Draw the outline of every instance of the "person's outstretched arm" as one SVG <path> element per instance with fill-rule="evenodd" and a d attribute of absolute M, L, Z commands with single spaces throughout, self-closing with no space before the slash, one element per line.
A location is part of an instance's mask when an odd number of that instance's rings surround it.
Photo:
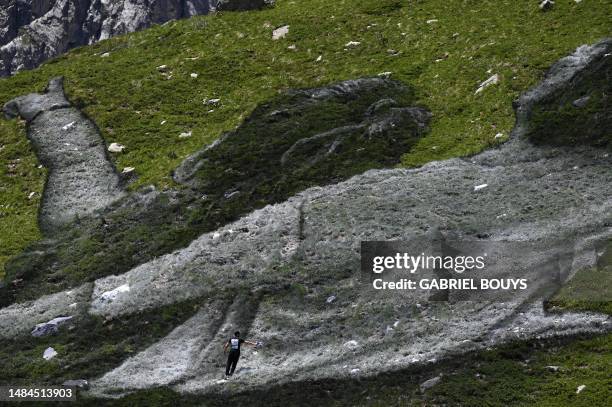
<path fill-rule="evenodd" d="M 255 347 L 259 345 L 259 342 L 256 342 L 245 340 L 244 343 Z"/>
<path fill-rule="evenodd" d="M 229 341 L 226 341 L 224 344 L 224 353 L 226 353 L 229 346 Z"/>

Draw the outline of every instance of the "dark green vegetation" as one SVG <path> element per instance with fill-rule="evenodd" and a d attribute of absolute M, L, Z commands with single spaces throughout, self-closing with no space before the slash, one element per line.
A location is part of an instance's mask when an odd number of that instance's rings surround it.
<path fill-rule="evenodd" d="M 587 143 L 597 146 L 612 145 L 612 57 L 603 57 L 592 64 L 593 68 L 586 73 L 573 79 L 571 87 L 551 93 L 546 99 L 539 102 L 531 114 L 526 135 L 537 144 L 568 145 L 574 145 Z"/>
<path fill-rule="evenodd" d="M 115 318 L 110 321 L 82 312 L 77 315 L 67 324 L 60 327 L 57 334 L 36 338 L 28 334 L 13 340 L 0 340 L 0 385 L 39 385 L 43 384 L 58 385 L 66 380 L 77 379 L 89 379 L 102 374 L 119 365 L 126 359 L 166 336 L 171 330 L 185 321 L 197 311 L 199 301 L 191 300 L 138 314 Z M 59 354 L 49 361 L 43 359 L 43 352 L 48 347 L 53 347 Z"/>
<path fill-rule="evenodd" d="M 539 80 L 548 66 L 583 43 L 592 43 L 610 34 L 609 18 L 612 8 L 610 2 L 587 2 L 559 1 L 551 12 L 542 13 L 532 0 L 417 0 L 301 1 L 279 0 L 274 8 L 254 12 L 217 14 L 175 22 L 75 50 L 36 69 L 0 81 L 0 104 L 25 93 L 43 90 L 49 78 L 64 74 L 69 98 L 80 107 L 99 125 L 106 141 L 123 143 L 128 149 L 115 157 L 118 168 L 134 166 L 139 177 L 132 188 L 153 183 L 163 188 L 172 184 L 170 173 L 188 155 L 239 124 L 258 104 L 273 97 L 281 89 L 310 87 L 390 71 L 393 78 L 415 86 L 419 103 L 433 110 L 431 132 L 402 157 L 402 164 L 413 167 L 436 159 L 472 154 L 503 139 L 493 139 L 497 132 L 508 134 L 513 124 L 511 101 Z M 24 127 L 15 121 L 0 121 L 0 265 L 39 236 L 35 216 L 45 173 L 39 169 L 25 138 Z M 500 83 L 474 96 L 477 86 L 494 73 L 500 74 Z M 291 25 L 287 37 L 273 42 L 271 30 L 285 24 Z M 204 105 L 203 100 L 221 98 L 219 106 Z M 179 133 L 193 131 L 190 138 L 178 139 Z M 348 41 L 359 41 L 359 46 L 345 47 Z M 157 66 L 168 65 L 165 73 L 158 71 Z M 30 201 L 30 192 L 39 192 Z"/>
<path fill-rule="evenodd" d="M 76 221 L 49 239 L 38 241 L 6 264 L 8 281 L 18 281 L 7 286 L 0 302 L 5 304 L 39 297 L 41 292 L 54 292 L 108 275 L 121 273 L 154 257 L 184 246 L 203 232 L 211 231 L 257 208 L 283 201 L 300 191 L 312 186 L 337 182 L 370 169 L 394 165 L 425 131 L 429 115 L 426 110 L 412 107 L 415 93 L 397 81 L 377 78 L 346 82 L 330 87 L 288 92 L 257 108 L 237 130 L 224 135 L 222 141 L 196 155 L 177 171 L 177 178 L 194 189 L 159 194 L 153 191 L 128 197 L 102 213 Z"/>

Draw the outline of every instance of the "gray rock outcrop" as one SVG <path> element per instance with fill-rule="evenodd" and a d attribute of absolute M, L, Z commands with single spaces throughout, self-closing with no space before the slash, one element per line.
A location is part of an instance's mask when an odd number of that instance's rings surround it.
<path fill-rule="evenodd" d="M 3 109 L 8 117 L 21 117 L 26 120 L 28 127 L 28 137 L 32 143 L 39 160 L 49 171 L 39 213 L 39 223 L 42 231 L 48 235 L 58 228 L 74 220 L 75 216 L 84 215 L 108 205 L 123 195 L 119 178 L 113 165 L 106 156 L 105 145 L 94 123 L 83 115 L 79 110 L 71 106 L 64 96 L 62 78 L 56 78 L 51 80 L 44 94 L 32 94 L 16 98 L 6 104 Z"/>
<path fill-rule="evenodd" d="M 7 76 L 24 69 L 31 69 L 48 59 L 59 55 L 74 47 L 89 44 L 118 35 L 136 31 L 157 23 L 209 13 L 216 10 L 244 10 L 263 7 L 270 2 L 262 0 L 64 0 L 5 0 L 0 7 L 0 76 Z"/>

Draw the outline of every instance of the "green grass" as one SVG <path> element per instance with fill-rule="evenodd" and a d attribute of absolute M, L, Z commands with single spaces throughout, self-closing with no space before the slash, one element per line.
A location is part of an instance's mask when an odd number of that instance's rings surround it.
<path fill-rule="evenodd" d="M 578 4 L 572 1 L 557 2 L 553 11 L 542 14 L 532 0 L 449 1 L 445 0 L 410 1 L 384 0 L 340 1 L 311 0 L 307 2 L 279 0 L 274 8 L 256 12 L 224 13 L 171 23 L 73 51 L 38 68 L 0 81 L 0 104 L 24 93 L 42 90 L 50 76 L 65 75 L 68 97 L 98 124 L 107 142 L 120 142 L 128 148 L 115 157 L 117 167 L 135 166 L 139 177 L 133 188 L 152 183 L 164 188 L 173 185 L 169 173 L 190 153 L 238 125 L 255 106 L 285 88 L 316 86 L 340 80 L 392 71 L 392 77 L 416 86 L 420 104 L 430 107 L 434 114 L 430 133 L 401 159 L 404 166 L 417 166 L 429 161 L 474 153 L 501 141 L 493 138 L 499 131 L 507 135 L 514 122 L 511 103 L 520 93 L 536 83 L 549 65 L 582 43 L 591 43 L 610 34 L 609 17 L 612 12 L 612 2 Z M 2 193 L 0 200 L 0 269 L 4 261 L 40 236 L 35 223 L 37 199 L 27 200 L 30 191 L 41 193 L 45 172 L 35 168 L 36 161 L 25 139 L 23 126 L 0 119 L 0 186 Z M 477 85 L 495 72 L 501 75 L 501 82 L 474 96 Z M 278 41 L 270 40 L 273 27 L 290 24 L 289 36 Z M 21 159 L 19 166 L 27 175 L 12 176 L 7 169 L 14 159 Z M 167 80 L 155 67 L 166 64 L 173 77 Z M 220 97 L 221 105 L 213 109 L 202 101 Z M 344 49 L 347 41 L 360 41 L 359 47 Z M 179 133 L 192 130 L 192 138 L 178 139 Z"/>

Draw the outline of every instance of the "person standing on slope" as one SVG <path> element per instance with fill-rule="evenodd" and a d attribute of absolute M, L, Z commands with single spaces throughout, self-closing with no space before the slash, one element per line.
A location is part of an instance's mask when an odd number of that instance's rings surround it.
<path fill-rule="evenodd" d="M 240 332 L 236 331 L 233 337 L 228 340 L 224 345 L 224 352 L 227 352 L 229 347 L 229 352 L 226 367 L 225 378 L 228 379 L 234 372 L 238 362 L 240 355 L 240 348 L 243 343 L 256 347 L 262 346 L 260 342 L 254 342 L 246 340 L 240 338 Z"/>

